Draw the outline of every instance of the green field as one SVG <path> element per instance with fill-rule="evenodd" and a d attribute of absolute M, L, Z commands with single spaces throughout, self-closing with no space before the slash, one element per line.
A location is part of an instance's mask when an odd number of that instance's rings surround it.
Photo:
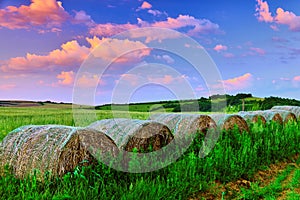
<path fill-rule="evenodd" d="M 180 159 L 167 167 L 154 172 L 142 174 L 132 174 L 115 171 L 100 163 L 96 166 L 80 167 L 60 178 L 48 180 L 44 183 L 40 183 L 33 176 L 23 180 L 16 179 L 10 173 L 0 178 L 0 199 L 207 199 L 276 199 L 281 196 L 285 199 L 299 199 L 300 184 L 299 179 L 300 175 L 299 158 L 294 156 L 300 152 L 300 123 L 289 123 L 285 127 L 271 123 L 264 127 L 260 124 L 252 124 L 250 134 L 245 133 L 241 134 L 236 131 L 229 133 L 223 132 L 213 150 L 204 158 L 199 158 L 196 153 L 200 143 L 196 141 Z M 12 108 L 0 107 L 0 141 L 11 131 L 20 126 L 31 124 L 53 124 L 74 125 L 72 110 L 70 106 L 55 107 L 47 106 L 40 107 Z M 270 169 L 272 164 L 279 164 L 290 162 L 282 170 L 276 171 L 275 177 L 270 179 L 267 183 L 255 178 L 260 171 Z M 113 117 L 112 111 L 97 110 L 97 119 L 104 119 Z M 149 112 L 130 112 L 131 118 L 148 119 Z M 119 117 L 128 113 L 122 111 L 118 111 Z M 248 184 L 238 184 L 240 180 Z M 240 187 L 236 191 L 232 185 Z"/>

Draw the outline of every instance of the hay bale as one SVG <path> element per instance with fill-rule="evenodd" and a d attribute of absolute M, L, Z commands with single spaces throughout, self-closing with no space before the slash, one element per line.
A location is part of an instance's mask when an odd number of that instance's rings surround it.
<path fill-rule="evenodd" d="M 114 140 L 114 141 L 119 148 L 126 151 L 132 152 L 135 147 L 138 152 L 149 152 L 151 148 L 155 151 L 158 150 L 167 145 L 172 141 L 173 137 L 168 127 L 160 123 L 154 121 L 146 120 L 129 119 L 121 118 L 117 118 L 115 119 L 108 119 L 97 121 L 89 125 L 88 128 L 94 129 L 103 132 Z"/>
<path fill-rule="evenodd" d="M 118 149 L 112 140 L 103 133 L 92 130 L 65 126 L 51 125 L 46 125 L 42 126 L 24 126 L 14 130 L 4 138 L 1 145 L 0 156 L 0 171 L 3 175 L 3 168 L 7 163 L 12 169 L 12 173 L 16 175 L 19 178 L 23 178 L 33 173 L 34 169 L 38 170 L 37 177 L 40 181 L 44 179 L 45 174 L 49 172 L 51 177 L 57 176 L 61 176 L 68 172 L 73 170 L 77 165 L 88 165 L 95 162 L 96 150 L 91 151 L 90 145 L 97 142 L 97 154 L 99 157 L 99 152 L 103 155 L 116 155 Z"/>
<path fill-rule="evenodd" d="M 256 123 L 260 121 L 262 124 L 266 124 L 266 120 L 263 115 L 257 114 L 254 113 L 241 111 L 242 112 L 238 112 L 238 115 L 242 117 L 244 119 L 245 119 L 247 123 Z"/>
<path fill-rule="evenodd" d="M 280 112 L 269 110 L 257 110 L 259 111 L 255 111 L 249 112 L 255 114 L 259 114 L 265 117 L 266 121 L 272 121 L 276 122 L 280 124 L 283 124 L 283 120 L 280 114 L 278 113 Z"/>
<path fill-rule="evenodd" d="M 202 132 L 205 136 L 209 129 L 216 129 L 216 124 L 214 120 L 210 117 L 208 115 L 188 114 L 180 114 L 170 113 L 168 114 L 154 114 L 150 116 L 150 119 L 153 120 L 161 122 L 167 125 L 172 131 L 174 135 L 180 134 L 184 134 L 188 133 L 190 134 L 194 134 L 197 132 Z"/>
<path fill-rule="evenodd" d="M 221 128 L 222 129 L 229 131 L 229 130 L 233 130 L 235 126 L 237 126 L 240 133 L 245 132 L 243 131 L 249 132 L 249 128 L 247 123 L 242 117 L 238 115 L 226 114 L 210 114 L 209 116 L 216 122 L 217 126 Z"/>
<path fill-rule="evenodd" d="M 276 110 L 274 111 L 280 110 L 284 110 L 289 111 L 295 114 L 298 120 L 300 117 L 300 107 L 298 106 L 275 106 L 270 109 L 272 110 Z"/>
<path fill-rule="evenodd" d="M 289 122 L 290 121 L 295 121 L 296 123 L 297 119 L 297 116 L 292 112 L 285 110 L 276 110 L 276 112 L 278 112 L 281 116 L 283 120 L 284 125 L 285 124 Z"/>

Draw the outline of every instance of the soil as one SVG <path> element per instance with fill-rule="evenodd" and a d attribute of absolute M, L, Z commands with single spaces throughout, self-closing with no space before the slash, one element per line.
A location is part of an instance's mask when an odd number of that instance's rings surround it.
<path fill-rule="evenodd" d="M 268 185 L 273 182 L 280 173 L 284 171 L 287 166 L 290 165 L 295 166 L 295 168 L 300 168 L 295 162 L 299 157 L 299 153 L 292 158 L 278 163 L 272 164 L 265 170 L 261 170 L 257 171 L 253 178 L 248 180 L 242 178 L 235 181 L 229 182 L 224 184 L 217 180 L 210 185 L 208 190 L 199 192 L 192 195 L 188 200 L 200 200 L 205 199 L 209 200 L 222 199 L 222 197 L 225 199 L 234 199 L 239 196 L 242 188 L 246 189 L 250 187 L 252 183 L 258 183 L 259 187 L 264 187 Z M 291 191 L 287 189 L 288 190 L 283 190 L 279 198 L 277 199 L 286 199 L 286 195 Z M 290 182 L 293 177 L 293 171 L 283 183 L 283 187 Z M 300 194 L 300 188 L 296 188 L 294 191 Z"/>

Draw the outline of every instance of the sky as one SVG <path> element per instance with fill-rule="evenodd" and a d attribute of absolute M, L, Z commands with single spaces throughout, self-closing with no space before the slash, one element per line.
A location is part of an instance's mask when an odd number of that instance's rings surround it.
<path fill-rule="evenodd" d="M 65 0 L 61 1 L 51 0 L 1 0 L 0 5 L 0 99 L 7 100 L 25 100 L 67 102 L 73 102 L 76 89 L 80 88 L 79 92 L 93 91 L 92 97 L 95 104 L 155 101 L 180 98 L 186 90 L 185 85 L 189 85 L 193 94 L 188 94 L 182 98 L 205 97 L 215 93 L 212 88 L 224 89 L 227 94 L 250 93 L 259 97 L 276 96 L 300 99 L 300 2 L 296 0 L 277 1 L 265 0 L 232 0 L 228 1 L 214 0 L 191 0 L 187 1 L 177 0 L 154 1 L 130 0 L 87 0 L 83 1 Z M 205 51 L 214 63 L 219 74 L 212 83 L 195 71 L 194 66 L 181 55 L 165 49 L 153 48 L 151 44 L 165 45 L 169 41 L 176 43 L 176 47 L 197 56 L 196 52 Z M 182 36 L 190 38 L 199 44 L 194 47 L 187 43 L 182 45 L 177 38 Z M 143 29 L 141 34 L 153 29 L 162 29 L 149 36 L 137 36 L 137 29 Z M 92 72 L 81 71 L 88 63 L 93 63 Z M 204 64 L 207 70 L 215 73 L 210 64 Z M 181 34 L 167 34 L 169 29 L 179 32 Z M 156 63 L 158 67 L 151 68 L 151 63 Z M 95 69 L 102 70 L 102 74 L 96 73 Z M 136 49 L 126 53 L 126 49 Z M 103 63 L 111 63 L 104 67 Z"/>

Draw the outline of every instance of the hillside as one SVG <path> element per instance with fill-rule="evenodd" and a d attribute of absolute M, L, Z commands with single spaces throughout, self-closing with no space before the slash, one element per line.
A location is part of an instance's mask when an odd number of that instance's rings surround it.
<path fill-rule="evenodd" d="M 71 104 L 69 103 L 59 103 L 48 101 L 40 102 L 42 101 L 35 102 L 37 101 L 31 101 L 13 100 L 0 100 L 0 107 L 51 107 L 55 108 L 59 107 L 71 107 Z"/>
<path fill-rule="evenodd" d="M 94 107 L 98 110 L 115 110 L 122 111 L 143 112 L 157 111 L 158 112 L 179 112 L 183 110 L 186 111 L 195 112 L 199 111 L 204 112 L 211 112 L 212 103 L 215 107 L 215 108 L 225 102 L 224 96 L 216 95 L 207 98 L 201 97 L 200 99 L 192 100 L 184 100 L 180 101 L 176 100 L 165 101 L 149 102 L 141 103 L 119 104 L 109 104 L 101 105 Z M 226 112 L 235 112 L 243 110 L 247 111 L 256 110 L 265 110 L 277 105 L 289 105 L 300 106 L 300 100 L 276 97 L 267 97 L 263 98 L 255 97 L 250 94 L 245 94 L 241 93 L 234 95 L 226 95 L 226 105 L 227 105 Z M 64 108 L 71 108 L 73 104 L 60 102 L 60 103 L 48 101 L 39 102 L 31 101 L 18 101 L 0 100 L 0 107 L 37 107 Z"/>
<path fill-rule="evenodd" d="M 180 101 L 176 100 L 172 101 L 166 101 L 152 102 L 142 103 L 120 104 L 108 104 L 96 107 L 96 109 L 103 110 L 123 110 L 125 111 L 129 109 L 131 111 L 145 112 L 156 111 L 175 112 L 179 112 L 182 110 L 193 112 L 194 111 L 211 112 L 212 103 L 216 106 L 220 105 L 221 101 L 225 101 L 224 96 L 216 95 L 207 98 L 203 97 L 199 99 L 195 100 L 186 100 Z M 226 111 L 229 112 L 233 112 L 242 111 L 244 106 L 244 111 L 259 110 L 265 110 L 277 105 L 289 105 L 300 106 L 300 100 L 276 97 L 268 97 L 264 98 L 254 97 L 250 94 L 240 94 L 232 95 L 226 95 L 226 102 L 227 106 Z"/>

